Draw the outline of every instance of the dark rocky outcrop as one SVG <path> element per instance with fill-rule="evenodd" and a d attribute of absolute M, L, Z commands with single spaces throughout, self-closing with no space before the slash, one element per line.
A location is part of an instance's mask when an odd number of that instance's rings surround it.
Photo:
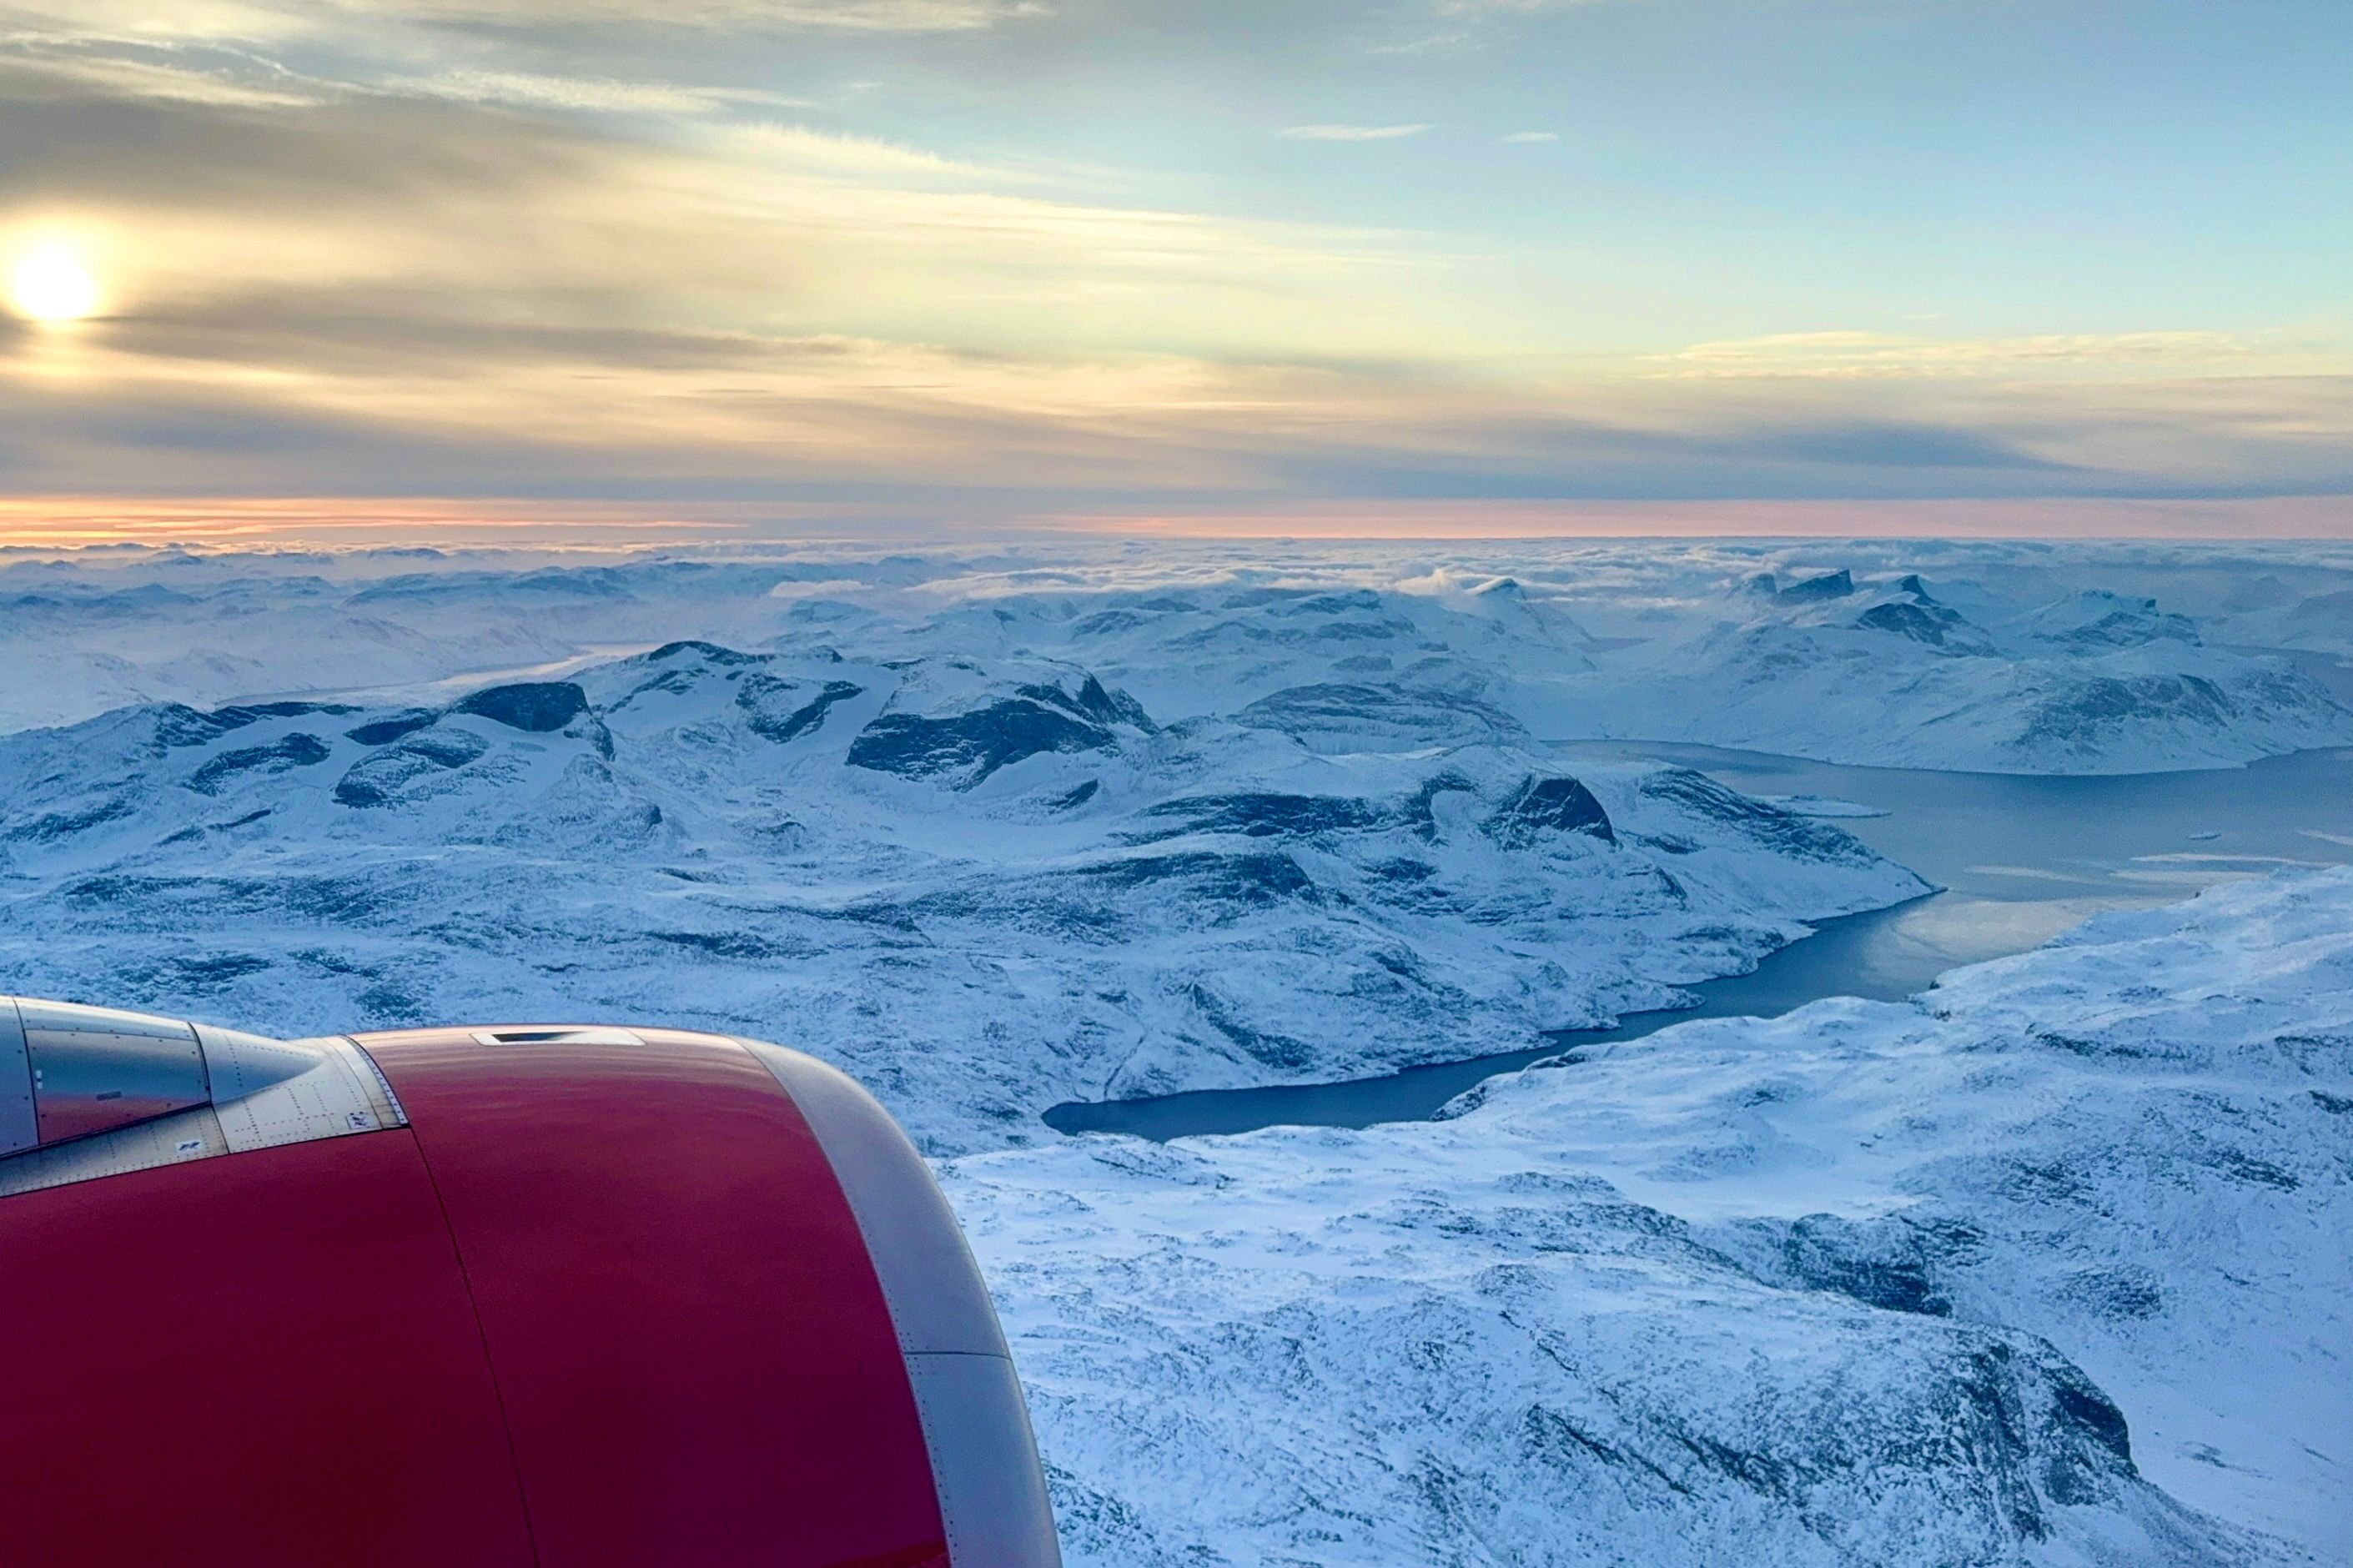
<path fill-rule="evenodd" d="M 821 727 L 833 705 L 861 695 L 863 689 L 852 681 L 829 681 L 820 687 L 758 673 L 745 677 L 738 688 L 734 702 L 745 714 L 746 728 L 770 741 L 783 744 Z"/>
<path fill-rule="evenodd" d="M 1909 638 L 1934 647 L 1946 647 L 1948 637 L 1965 624 L 1958 613 L 1938 605 L 1891 601 L 1869 608 L 1857 616 L 1857 626 Z"/>
<path fill-rule="evenodd" d="M 1613 845 L 1618 837 L 1603 805 L 1580 781 L 1569 777 L 1531 778 L 1482 825 L 1488 837 L 1508 847 L 1523 847 L 1538 841 L 1544 835 L 1564 833 L 1583 835 Z"/>
<path fill-rule="evenodd" d="M 347 738 L 371 747 L 388 744 L 410 733 L 433 724 L 439 716 L 436 711 L 426 710 L 412 710 L 406 713 L 361 725 L 346 731 Z"/>
<path fill-rule="evenodd" d="M 1472 743 L 1515 739 L 1526 732 L 1514 717 L 1467 692 L 1440 689 L 1429 684 L 1324 682 L 1283 689 L 1246 705 L 1232 717 L 1249 727 L 1279 731 L 1303 738 L 1338 737 L 1352 750 L 1360 743 L 1373 748 L 1401 743 Z"/>
<path fill-rule="evenodd" d="M 705 641 L 689 639 L 671 642 L 659 647 L 645 657 L 650 663 L 662 663 L 691 654 L 710 664 L 722 667 L 738 667 L 765 662 L 765 656 L 740 651 Z"/>
<path fill-rule="evenodd" d="M 1822 602 L 1851 596 L 1855 591 L 1851 573 L 1846 568 L 1803 580 L 1778 592 L 1777 601 L 1786 605 L 1799 605 Z"/>
<path fill-rule="evenodd" d="M 1843 830 L 1740 794 L 1694 769 L 1669 768 L 1646 777 L 1639 787 L 1644 798 L 1674 805 L 1732 831 L 1755 845 L 1780 853 L 1855 866 L 1873 859 L 1873 851 Z M 1672 852 L 1679 851 L 1676 841 L 1655 834 L 1649 841 Z"/>
<path fill-rule="evenodd" d="M 229 732 L 269 719 L 305 717 L 315 714 L 342 714 L 357 710 L 348 706 L 300 701 L 283 701 L 230 706 L 205 712 L 179 703 L 164 704 L 151 710 L 153 716 L 153 745 L 157 752 L 207 744 Z"/>
<path fill-rule="evenodd" d="M 2086 742 L 2136 718 L 2164 718 L 2217 729 L 2227 723 L 2235 710 L 2228 695 L 2208 679 L 2187 674 L 2094 678 L 2064 695 L 2038 702 L 2020 736 L 2021 744 L 2047 741 Z"/>
<path fill-rule="evenodd" d="M 849 765 L 911 778 L 933 778 L 957 773 L 959 788 L 977 784 L 1008 763 L 1047 752 L 1073 752 L 1109 748 L 1115 739 L 1106 729 L 1025 698 L 997 701 L 970 711 L 936 718 L 907 713 L 884 713 L 870 723 L 852 742 L 847 759 Z"/>
<path fill-rule="evenodd" d="M 489 749 L 488 742 L 462 729 L 436 729 L 420 731 L 363 759 L 345 773 L 333 790 L 335 800 L 347 806 L 368 807 L 387 805 L 409 784 L 436 773 L 461 768 L 480 758 Z"/>
<path fill-rule="evenodd" d="M 1388 824 L 1390 814 L 1363 799 L 1272 793 L 1239 794 L 1185 797 L 1165 802 L 1140 814 L 1145 818 L 1165 819 L 1169 826 L 1128 834 L 1128 842 L 1152 842 L 1189 833 L 1233 834 L 1247 837 L 1303 837 L 1324 833 L 1370 829 Z"/>
<path fill-rule="evenodd" d="M 852 742 L 846 761 L 852 766 L 970 789 L 1007 765 L 1037 755 L 1106 750 L 1118 744 L 1117 727 L 1154 728 L 1142 708 L 1128 696 L 1109 692 L 1091 675 L 1073 691 L 1058 685 L 1032 683 L 965 710 L 938 714 L 888 710 L 868 724 Z"/>
<path fill-rule="evenodd" d="M 584 689 L 573 682 L 513 683 L 487 689 L 466 697 L 449 710 L 454 713 L 479 716 L 522 731 L 538 733 L 558 731 L 589 710 Z"/>
<path fill-rule="evenodd" d="M 269 745 L 242 748 L 223 752 L 206 763 L 184 782 L 185 787 L 205 795 L 216 795 L 228 782 L 254 772 L 279 773 L 325 762 L 331 754 L 331 748 L 315 735 L 297 731 Z"/>

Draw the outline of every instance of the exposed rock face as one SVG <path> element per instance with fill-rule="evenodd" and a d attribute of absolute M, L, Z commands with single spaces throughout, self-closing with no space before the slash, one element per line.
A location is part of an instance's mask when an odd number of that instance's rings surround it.
<path fill-rule="evenodd" d="M 1468 744 L 1525 738 L 1525 727 L 1504 710 L 1465 695 L 1399 684 L 1322 683 L 1278 690 L 1244 707 L 1234 716 L 1240 723 L 1284 731 L 1322 751 L 1356 751 L 1432 743 Z"/>
<path fill-rule="evenodd" d="M 1811 577 L 1779 590 L 1776 596 L 1780 603 L 1790 605 L 1807 605 L 1850 596 L 1856 591 L 1850 571 L 1841 570 Z"/>
<path fill-rule="evenodd" d="M 331 748 L 315 735 L 297 731 L 269 744 L 218 752 L 185 781 L 185 787 L 206 795 L 217 795 L 231 779 L 258 770 L 273 773 L 318 764 L 331 756 Z"/>
<path fill-rule="evenodd" d="M 1188 796 L 1150 806 L 1143 815 L 1166 825 L 1141 830 L 1133 836 L 1135 842 L 1149 842 L 1197 833 L 1232 834 L 1254 837 L 1294 837 L 1370 829 L 1382 826 L 1391 816 L 1372 803 L 1350 798 L 1266 793 Z"/>
<path fill-rule="evenodd" d="M 746 713 L 745 725 L 754 732 L 780 744 L 788 742 L 820 727 L 836 705 L 862 695 L 864 689 L 854 683 L 841 680 L 817 682 L 787 679 L 763 673 L 749 676 L 738 686 L 735 702 Z"/>
<path fill-rule="evenodd" d="M 1892 600 L 1869 608 L 1857 616 L 1857 626 L 1885 632 L 1940 648 L 1947 646 L 1948 637 L 1968 624 L 1958 613 L 1936 605 Z"/>
<path fill-rule="evenodd" d="M 1575 833 L 1587 835 L 1609 844 L 1618 842 L 1606 809 L 1584 784 L 1572 777 L 1533 778 L 1487 822 L 1487 832 L 1500 842 L 1518 847 L 1546 833 Z"/>
<path fill-rule="evenodd" d="M 561 730 L 587 710 L 587 698 L 579 685 L 572 682 L 515 684 L 491 688 L 463 698 L 452 710 L 458 713 L 478 715 L 524 732 L 543 733 Z"/>
<path fill-rule="evenodd" d="M 978 710 L 939 717 L 887 712 L 875 718 L 852 744 L 848 758 L 849 765 L 920 779 L 947 777 L 965 788 L 981 783 L 1008 763 L 1047 753 L 1103 750 L 1115 743 L 1111 731 L 1029 698 L 998 700 Z"/>
<path fill-rule="evenodd" d="M 353 763 L 337 783 L 333 797 L 341 804 L 357 808 L 388 805 L 408 791 L 409 786 L 444 772 L 463 768 L 490 752 L 490 742 L 468 729 L 434 727 L 419 732 L 406 732 L 389 743 L 381 743 Z M 389 726 L 377 726 L 378 733 Z"/>
<path fill-rule="evenodd" d="M 964 660 L 915 667 L 850 745 L 846 760 L 850 766 L 970 790 L 1010 763 L 1042 755 L 1107 750 L 1118 744 L 1123 731 L 1145 735 L 1155 728 L 1138 703 L 1110 693 L 1091 675 L 1074 671 L 1060 679 L 1005 681 Z"/>

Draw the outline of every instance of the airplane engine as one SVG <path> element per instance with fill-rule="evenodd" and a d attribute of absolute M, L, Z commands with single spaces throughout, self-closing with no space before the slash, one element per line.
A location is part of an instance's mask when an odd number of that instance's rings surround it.
<path fill-rule="evenodd" d="M 762 1042 L 678 1030 L 567 1026 L 437 1028 L 282 1041 L 135 1014 L 0 996 L 0 1341 L 13 1347 L 0 1441 L 0 1558 L 41 1568 L 105 1565 L 765 1565 L 769 1568 L 1054 1568 L 1060 1558 L 1016 1372 L 978 1272 L 928 1168 L 884 1111 L 847 1077 L 803 1055 Z"/>

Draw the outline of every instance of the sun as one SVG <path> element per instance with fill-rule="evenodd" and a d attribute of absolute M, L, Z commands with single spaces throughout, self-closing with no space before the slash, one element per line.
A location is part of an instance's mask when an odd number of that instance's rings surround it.
<path fill-rule="evenodd" d="M 18 313 L 34 321 L 56 322 L 78 320 L 93 314 L 99 303 L 99 286 L 88 269 L 72 252 L 60 247 L 47 247 L 30 254 L 18 264 L 11 278 L 11 299 Z"/>

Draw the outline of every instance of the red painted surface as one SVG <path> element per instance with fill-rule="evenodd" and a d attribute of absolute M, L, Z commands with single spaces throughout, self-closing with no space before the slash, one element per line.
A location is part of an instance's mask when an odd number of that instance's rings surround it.
<path fill-rule="evenodd" d="M 458 1563 L 491 1568 L 532 1563 L 511 1458 L 480 1336 L 439 1206 L 410 1132 L 388 1131 L 100 1179 L 0 1200 L 0 1561 L 33 1568 L 114 1568 L 155 1563 L 186 1568 Z"/>
<path fill-rule="evenodd" d="M 409 1114 L 459 1247 L 498 1379 L 541 1562 L 548 1568 L 598 1568 L 607 1564 L 762 1564 L 765 1568 L 937 1568 L 946 1558 L 916 1408 L 885 1304 L 851 1213 L 815 1139 L 789 1099 L 749 1052 L 717 1037 L 648 1032 L 646 1046 L 480 1045 L 460 1030 L 362 1037 Z"/>

